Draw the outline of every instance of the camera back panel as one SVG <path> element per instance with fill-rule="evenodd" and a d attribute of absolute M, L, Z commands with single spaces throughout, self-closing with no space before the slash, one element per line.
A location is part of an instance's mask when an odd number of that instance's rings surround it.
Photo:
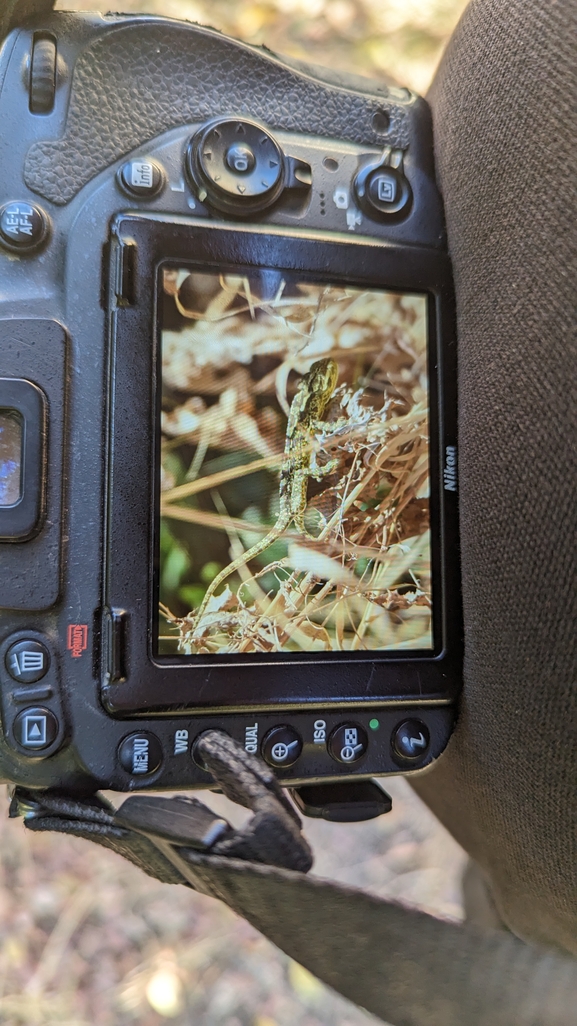
<path fill-rule="evenodd" d="M 3 733 L 0 755 L 3 776 L 24 785 L 78 790 L 195 787 L 211 782 L 194 757 L 194 739 L 208 727 L 220 727 L 266 758 L 287 784 L 422 770 L 441 753 L 450 735 L 462 666 L 456 478 L 456 371 L 453 300 L 441 201 L 434 180 L 430 116 L 425 102 L 405 91 L 287 61 L 200 27 L 154 18 L 55 14 L 40 26 L 11 33 L 0 55 L 0 136 L 3 148 L 0 194 L 0 433 L 7 491 L 0 494 L 0 675 Z M 428 651 L 309 652 L 250 656 L 160 652 L 158 643 L 160 364 L 163 333 L 171 328 L 159 316 L 163 267 L 181 289 L 186 273 L 249 277 L 279 270 L 299 287 L 420 296 L 427 305 L 434 639 Z M 287 386 L 287 404 L 308 367 L 298 362 Z"/>

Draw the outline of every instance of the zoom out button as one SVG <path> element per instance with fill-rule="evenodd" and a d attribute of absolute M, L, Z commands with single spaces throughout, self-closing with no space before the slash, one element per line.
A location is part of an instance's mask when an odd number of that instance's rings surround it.
<path fill-rule="evenodd" d="M 368 737 L 363 727 L 354 723 L 345 723 L 338 726 L 331 734 L 327 746 L 329 753 L 334 760 L 342 764 L 349 765 L 355 764 L 366 754 L 368 747 Z"/>

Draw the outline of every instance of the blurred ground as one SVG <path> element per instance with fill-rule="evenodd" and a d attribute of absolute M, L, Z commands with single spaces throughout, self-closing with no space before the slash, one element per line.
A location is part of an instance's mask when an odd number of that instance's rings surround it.
<path fill-rule="evenodd" d="M 0 1021 L 7 1026 L 157 1026 L 168 1021 L 178 1026 L 365 1026 L 378 1021 L 327 989 L 226 908 L 211 899 L 185 889 L 156 883 L 114 854 L 80 839 L 28 834 L 20 821 L 7 821 L 0 811 Z M 305 820 L 305 832 L 316 853 L 314 873 L 416 906 L 447 919 L 461 917 L 459 886 L 464 854 L 400 777 L 386 782 L 393 799 L 393 812 L 366 824 L 341 825 Z M 205 800 L 237 824 L 246 814 L 223 798 L 208 793 Z"/>
<path fill-rule="evenodd" d="M 20 822 L 7 822 L 2 811 L 8 805 L 0 800 L 0 1021 L 7 1026 L 154 1026 L 171 1021 L 177 1026 L 360 1026 L 377 1021 L 332 993 L 219 903 L 187 890 L 155 883 L 113 854 L 76 839 L 27 834 Z M 58 0 L 58 9 L 139 11 L 187 18 L 310 61 L 378 77 L 391 77 L 424 93 L 444 44 L 466 3 L 461 0 L 192 0 Z M 399 777 L 386 783 L 394 801 L 392 813 L 372 823 L 345 826 L 306 821 L 306 833 L 316 853 L 315 873 L 452 918 L 461 917 L 459 885 L 464 855 L 403 781 Z M 234 820 L 240 811 L 212 795 L 209 802 Z"/>

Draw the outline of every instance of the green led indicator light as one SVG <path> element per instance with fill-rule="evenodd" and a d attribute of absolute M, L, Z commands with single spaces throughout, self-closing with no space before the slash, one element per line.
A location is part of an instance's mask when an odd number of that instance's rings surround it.
<path fill-rule="evenodd" d="M 380 728 L 380 723 L 378 719 L 374 718 L 369 721 L 369 726 L 372 730 L 376 730 Z"/>

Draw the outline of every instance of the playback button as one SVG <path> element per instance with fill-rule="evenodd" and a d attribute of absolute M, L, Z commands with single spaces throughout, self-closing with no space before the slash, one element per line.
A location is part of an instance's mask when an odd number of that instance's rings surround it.
<path fill-rule="evenodd" d="M 280 725 L 271 729 L 264 737 L 261 750 L 264 759 L 270 766 L 286 768 L 292 766 L 298 759 L 302 753 L 303 745 L 302 738 L 293 727 Z"/>
<path fill-rule="evenodd" d="M 41 751 L 51 746 L 57 738 L 59 729 L 58 721 L 51 711 L 43 707 L 30 707 L 19 713 L 14 722 L 13 731 L 15 739 L 19 747 L 27 754 L 32 754 L 37 751 Z"/>

